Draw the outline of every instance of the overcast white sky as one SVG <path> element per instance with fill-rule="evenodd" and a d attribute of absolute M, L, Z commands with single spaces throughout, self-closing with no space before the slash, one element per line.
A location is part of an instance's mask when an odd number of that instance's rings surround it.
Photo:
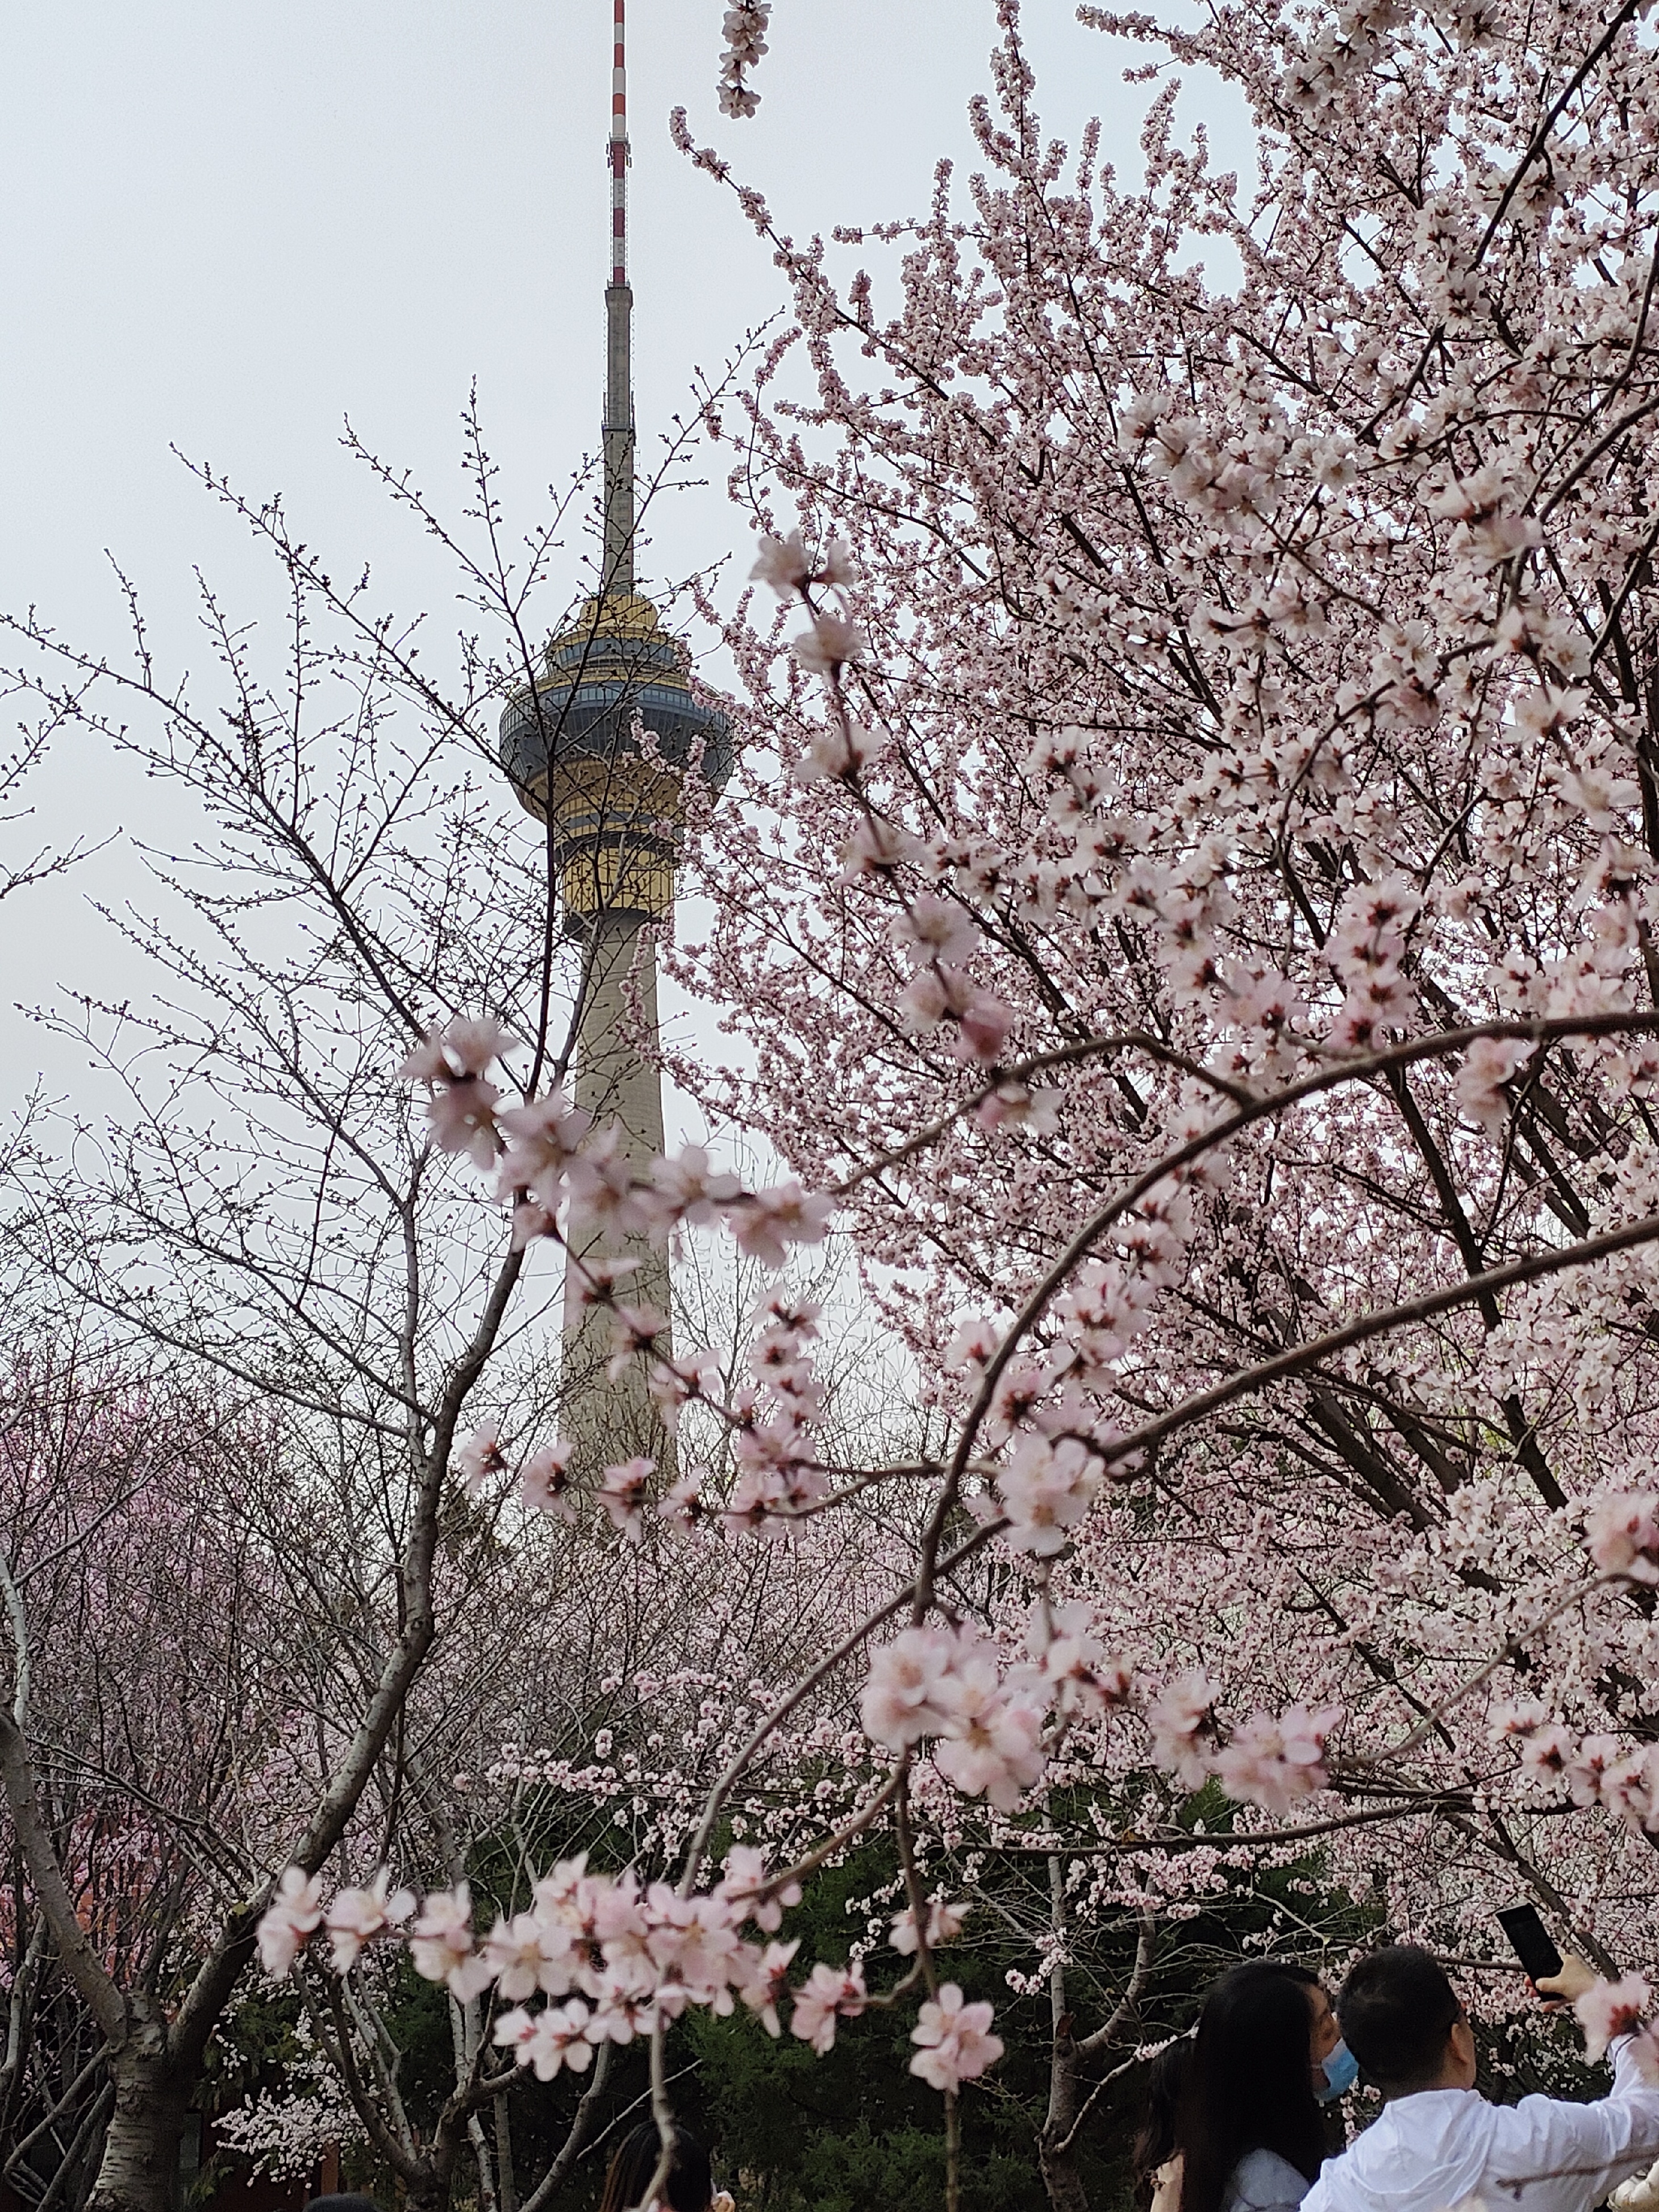
<path fill-rule="evenodd" d="M 249 553 L 168 451 L 206 458 L 258 495 L 280 489 L 307 536 L 346 572 L 371 559 L 396 605 L 434 605 L 423 554 L 337 447 L 342 417 L 437 491 L 454 486 L 458 415 L 473 380 L 521 517 L 595 445 L 602 379 L 610 0 L 8 0 L 0 116 L 0 605 L 33 605 L 94 650 L 118 643 L 120 611 L 103 559 L 108 547 L 141 585 L 164 657 L 201 665 L 188 599 L 194 562 L 253 605 Z M 714 94 L 722 0 L 629 0 L 637 398 L 641 441 L 684 402 L 694 363 L 714 368 L 780 301 L 778 277 L 726 193 L 673 152 L 665 118 L 678 101 L 797 235 L 921 210 L 939 154 L 972 164 L 965 112 L 996 32 L 991 0 L 777 0 L 754 121 L 721 119 Z M 141 880 L 118 849 L 86 872 L 0 908 L 0 1111 L 36 1079 L 69 1079 L 58 1050 L 9 1009 L 70 985 L 137 992 L 143 979 L 109 945 L 85 902 Z M 1086 114 L 1103 114 L 1107 154 L 1132 170 L 1146 90 L 1121 84 L 1125 52 L 1075 24 L 1069 0 L 1026 0 L 1044 125 L 1073 145 Z M 87 753 L 64 753 L 40 783 L 36 830 L 48 837 L 129 827 L 155 836 L 155 790 Z M 660 571 L 681 572 L 732 550 L 738 526 L 716 485 L 653 513 Z M 1236 111 L 1211 95 L 1201 101 L 1223 166 L 1249 159 Z"/>

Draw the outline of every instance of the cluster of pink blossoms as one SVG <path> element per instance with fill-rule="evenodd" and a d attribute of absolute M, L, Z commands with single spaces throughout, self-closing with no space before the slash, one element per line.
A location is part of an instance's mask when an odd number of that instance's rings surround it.
<path fill-rule="evenodd" d="M 1325 956 L 1346 994 L 1329 1036 L 1330 1044 L 1339 1051 L 1371 1051 L 1407 1027 L 1414 1000 L 1405 971 L 1410 928 L 1423 908 L 1420 893 L 1401 876 L 1390 876 L 1350 893 L 1326 942 Z"/>
<path fill-rule="evenodd" d="M 641 1176 L 629 1157 L 619 1122 L 594 1133 L 590 1117 L 557 1091 L 522 1105 L 500 1109 L 501 1091 L 485 1075 L 511 1041 L 494 1020 L 457 1018 L 431 1034 L 409 1054 L 398 1073 L 403 1079 L 428 1085 L 428 1121 L 439 1149 L 464 1154 L 483 1170 L 498 1165 L 498 1195 L 514 1206 L 514 1246 L 558 1235 L 562 1212 L 592 1231 L 622 1236 L 641 1233 L 663 1244 L 678 1227 L 723 1218 L 741 1249 L 769 1268 L 781 1266 L 792 1244 L 821 1243 L 834 1203 L 792 1182 L 761 1192 L 744 1192 L 732 1176 L 714 1171 L 702 1148 L 686 1146 L 675 1158 L 658 1158 Z M 596 1278 L 595 1287 L 608 1296 L 611 1282 Z"/>
<path fill-rule="evenodd" d="M 1586 1541 L 1594 1562 L 1602 1572 L 1629 1577 L 1633 1581 L 1650 1585 L 1659 1584 L 1659 1495 L 1650 1491 L 1607 1491 L 1592 1501 L 1585 1517 Z"/>
<path fill-rule="evenodd" d="M 1654 1992 L 1645 1976 L 1633 1972 L 1617 1981 L 1600 1980 L 1575 2002 L 1574 2008 L 1585 2037 L 1587 2055 L 1592 2063 L 1602 2057 L 1611 2042 L 1629 2034 L 1636 2039 L 1635 2056 L 1640 2069 L 1650 2081 L 1659 2080 L 1659 2024 L 1648 2021 L 1654 2006 Z"/>
<path fill-rule="evenodd" d="M 1156 1763 L 1188 1788 L 1196 1789 L 1212 1776 L 1229 1796 L 1283 1818 L 1297 1802 L 1328 1785 L 1324 1752 L 1328 1737 L 1342 1717 L 1343 1708 L 1334 1705 L 1313 1710 L 1295 1702 L 1276 1716 L 1258 1709 L 1223 1739 L 1214 1717 L 1215 1686 L 1199 1671 L 1177 1674 L 1149 1700 L 1146 1713 Z"/>
<path fill-rule="evenodd" d="M 587 1871 L 586 1854 L 562 1863 L 532 1885 L 531 1909 L 496 1921 L 481 1939 L 475 1931 L 467 1884 L 428 1894 L 417 1912 L 413 1893 L 392 1890 L 385 1869 L 367 1889 L 343 1889 L 325 1906 L 320 1879 L 289 1868 L 258 1928 L 260 1961 L 274 1978 L 284 1978 L 319 1925 L 331 1931 L 336 1971 L 348 1972 L 367 1942 L 382 1936 L 406 1942 L 416 1971 L 466 2002 L 490 1990 L 507 2007 L 494 2019 L 493 2040 L 545 2081 L 565 2068 L 581 2072 L 602 2043 L 627 2044 L 697 2005 L 726 2015 L 742 2001 L 775 2037 L 781 2032 L 779 2004 L 791 2002 L 790 2031 L 821 2054 L 833 2046 L 838 2021 L 858 2017 L 872 2001 L 860 1963 L 845 1969 L 817 1964 L 805 1984 L 792 1987 L 787 1974 L 799 1943 L 748 1940 L 745 1924 L 774 1939 L 785 1908 L 801 1900 L 795 1881 L 769 1877 L 760 1850 L 735 1846 L 714 1890 L 687 1898 L 661 1881 L 641 1886 L 631 1869 L 614 1877 Z M 911 2070 L 944 2091 L 981 2074 L 1002 2052 L 988 2004 L 963 2004 L 960 1989 L 948 1984 L 921 2010 Z M 938 1902 L 929 1911 L 929 1944 L 959 1932 L 962 1909 Z M 895 1923 L 892 1945 L 903 1954 L 917 1949 L 915 1920 L 908 1912 Z"/>
<path fill-rule="evenodd" d="M 1493 1716 L 1494 1735 L 1519 1747 L 1521 1773 L 1535 1784 L 1564 1790 L 1575 1805 L 1583 1809 L 1599 1806 L 1634 1829 L 1659 1832 L 1659 1745 L 1629 1749 L 1613 1735 L 1601 1732 L 1581 1735 L 1553 1718 L 1541 1704 L 1528 1702 L 1500 1706 Z"/>
<path fill-rule="evenodd" d="M 971 1629 L 927 1625 L 910 1627 L 874 1654 L 860 1707 L 866 1732 L 874 1740 L 897 1752 L 925 1738 L 933 1738 L 933 1764 L 964 1796 L 983 1796 L 1003 1811 L 1012 1811 L 1043 1772 L 1042 1727 L 1047 1695 L 1042 1675 L 1031 1669 L 1001 1677 L 996 1647 Z"/>
<path fill-rule="evenodd" d="M 637 1170 L 619 1124 L 594 1133 L 588 1116 L 559 1093 L 505 1109 L 486 1073 L 508 1042 L 494 1021 L 459 1019 L 430 1034 L 402 1065 L 401 1077 L 428 1085 L 428 1120 L 436 1145 L 496 1170 L 498 1195 L 513 1207 L 514 1247 L 562 1234 L 561 1220 L 613 1238 L 644 1235 L 660 1246 L 679 1228 L 723 1219 L 742 1251 L 772 1270 L 782 1267 L 793 1246 L 822 1243 L 834 1201 L 791 1183 L 750 1193 L 694 1145 Z M 823 1407 L 808 1345 L 816 1334 L 815 1311 L 776 1291 L 761 1301 L 749 1358 L 753 1379 L 718 1409 L 729 1425 L 738 1477 L 731 1497 L 717 1507 L 704 1498 L 705 1475 L 694 1469 L 655 1504 L 658 1516 L 683 1529 L 714 1517 L 729 1529 L 777 1533 L 787 1518 L 817 1505 L 827 1487 L 809 1432 Z M 706 1351 L 671 1356 L 666 1317 L 650 1306 L 622 1302 L 615 1290 L 635 1263 L 627 1258 L 571 1258 L 584 1299 L 611 1307 L 611 1374 L 644 1359 L 649 1389 L 671 1431 L 692 1401 L 713 1403 L 718 1360 Z M 605 1468 L 596 1495 L 613 1525 L 633 1542 L 643 1540 L 655 1462 L 641 1457 Z M 567 1443 L 555 1442 L 533 1451 L 519 1471 L 520 1494 L 531 1507 L 574 1520 Z M 456 1464 L 471 1494 L 507 1466 L 497 1425 L 486 1421 L 457 1448 Z"/>
<path fill-rule="evenodd" d="M 757 111 L 760 97 L 747 82 L 747 74 L 769 49 L 765 33 L 770 15 L 770 0 L 737 0 L 723 15 L 724 55 L 719 78 L 719 100 L 721 113 L 734 118 L 748 118 Z"/>
<path fill-rule="evenodd" d="M 807 1344 L 816 1334 L 817 1308 L 775 1288 L 762 1300 L 748 1356 L 752 1378 L 718 1407 L 728 1423 L 738 1478 L 723 1503 L 709 1495 L 708 1470 L 695 1467 L 653 1503 L 656 1461 L 641 1455 L 604 1468 L 594 1494 L 616 1530 L 638 1546 L 652 1515 L 686 1534 L 714 1522 L 731 1534 L 781 1535 L 790 1521 L 822 1503 L 829 1486 L 811 1437 L 823 1400 Z M 568 1470 L 574 1447 L 563 1439 L 533 1450 L 519 1470 L 518 1490 L 525 1504 L 574 1522 L 579 1508 Z M 690 1400 L 702 1396 L 713 1404 L 709 1381 L 718 1364 L 714 1354 L 695 1353 L 677 1359 L 656 1355 L 647 1384 L 672 1431 Z M 471 1497 L 508 1468 L 498 1422 L 489 1419 L 456 1447 L 453 1461 Z M 617 1314 L 613 1371 L 651 1345 L 638 1339 L 639 1315 L 623 1307 Z"/>
<path fill-rule="evenodd" d="M 1027 1639 L 1036 1663 L 1001 1670 L 996 1647 L 970 1627 L 909 1626 L 873 1655 L 860 1709 L 866 1734 L 896 1752 L 931 1738 L 933 1763 L 964 1796 L 982 1796 L 1006 1813 L 1042 1778 L 1050 1746 L 1044 1735 L 1045 1715 L 1056 1705 L 1062 1714 L 1131 1705 L 1139 1688 L 1132 1666 L 1105 1653 L 1086 1626 L 1086 1607 L 1036 1608 Z M 1256 1711 L 1224 1739 L 1214 1717 L 1215 1689 L 1202 1674 L 1188 1672 L 1148 1694 L 1145 1710 L 1156 1763 L 1192 1790 L 1213 1776 L 1231 1796 L 1282 1816 L 1295 1802 L 1328 1785 L 1324 1743 L 1342 1714 L 1335 1705 L 1314 1711 L 1295 1703 L 1276 1716 Z"/>
<path fill-rule="evenodd" d="M 1493 1735 L 1518 1747 L 1521 1774 L 1547 1790 L 1561 1790 L 1582 1810 L 1599 1807 L 1637 1832 L 1659 1832 L 1659 1745 L 1627 1746 L 1619 1736 L 1603 1731 L 1580 1735 L 1536 1699 L 1500 1705 L 1492 1714 Z M 1645 1490 L 1607 1489 L 1591 1500 L 1585 1513 L 1585 1542 L 1599 1573 L 1649 1587 L 1659 1585 L 1659 1493 Z"/>

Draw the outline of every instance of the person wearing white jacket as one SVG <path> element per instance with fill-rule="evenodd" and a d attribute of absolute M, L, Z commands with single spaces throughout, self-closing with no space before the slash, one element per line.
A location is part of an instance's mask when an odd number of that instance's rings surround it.
<path fill-rule="evenodd" d="M 1529 2095 L 1513 2106 L 1493 2106 L 1475 2092 L 1476 2050 L 1467 2015 L 1438 1961 L 1415 1946 L 1396 1945 L 1370 1954 L 1354 1966 L 1338 1996 L 1337 2014 L 1344 2038 L 1365 2077 L 1386 2099 L 1382 2113 L 1340 2155 L 1325 2162 L 1300 2212 L 1447 2212 L 1478 2198 L 1492 2209 L 1518 2205 L 1521 2212 L 1592 2212 L 1620 2183 L 1659 2159 L 1659 2087 L 1643 2078 L 1628 2036 L 1610 2046 L 1615 2079 L 1610 2096 L 1585 2103 Z M 1596 1978 L 1581 1960 L 1568 1956 L 1558 1975 L 1539 1979 L 1540 1993 L 1571 2002 L 1592 1986 Z"/>

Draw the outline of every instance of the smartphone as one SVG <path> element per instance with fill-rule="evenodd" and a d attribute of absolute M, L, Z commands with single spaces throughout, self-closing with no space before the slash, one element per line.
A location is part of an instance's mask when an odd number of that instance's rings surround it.
<path fill-rule="evenodd" d="M 1563 1960 L 1533 1905 L 1523 1903 L 1498 1911 L 1496 1917 L 1510 1943 L 1534 1986 L 1540 1978 L 1559 1973 Z"/>

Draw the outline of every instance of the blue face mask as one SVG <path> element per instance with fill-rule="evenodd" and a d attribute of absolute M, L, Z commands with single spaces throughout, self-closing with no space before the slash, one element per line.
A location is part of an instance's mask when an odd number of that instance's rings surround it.
<path fill-rule="evenodd" d="M 1316 2101 L 1322 2106 L 1334 2101 L 1344 2094 L 1358 2080 L 1359 2069 L 1358 2063 L 1344 2041 L 1340 2040 L 1322 2063 L 1326 2086 L 1323 2089 L 1316 2091 Z"/>

